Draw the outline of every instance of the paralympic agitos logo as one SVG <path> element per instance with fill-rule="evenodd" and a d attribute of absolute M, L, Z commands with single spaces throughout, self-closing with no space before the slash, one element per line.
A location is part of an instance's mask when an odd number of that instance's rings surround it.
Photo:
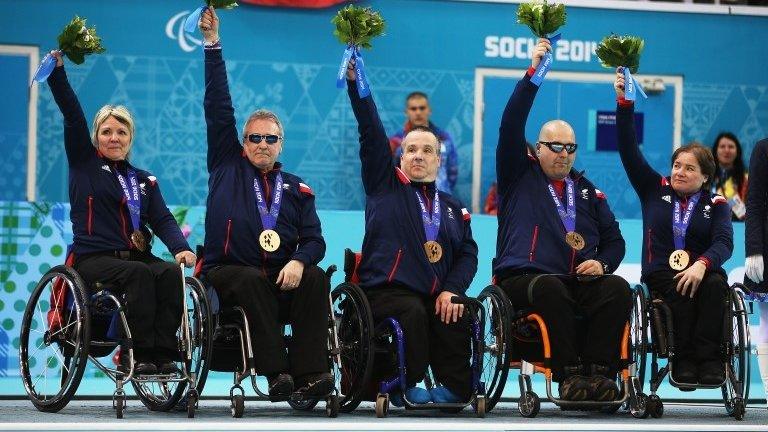
<path fill-rule="evenodd" d="M 185 52 L 193 52 L 197 47 L 202 45 L 202 40 L 195 37 L 191 34 L 184 32 L 184 22 L 191 11 L 189 10 L 184 10 L 171 17 L 166 24 L 165 31 L 166 36 L 172 40 L 176 40 L 180 48 Z"/>

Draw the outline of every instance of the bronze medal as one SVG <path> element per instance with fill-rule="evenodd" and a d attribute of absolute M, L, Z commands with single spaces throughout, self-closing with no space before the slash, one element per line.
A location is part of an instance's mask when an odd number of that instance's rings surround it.
<path fill-rule="evenodd" d="M 438 242 L 434 241 L 427 241 L 424 245 L 425 252 L 430 263 L 436 263 L 441 259 L 442 255 L 442 247 Z"/>
<path fill-rule="evenodd" d="M 566 234 L 565 239 L 566 243 L 574 249 L 577 250 L 582 250 L 585 246 L 585 242 L 583 237 L 578 233 L 574 231 L 571 231 Z"/>
<path fill-rule="evenodd" d="M 280 244 L 280 238 L 278 233 L 273 230 L 269 229 L 261 232 L 259 239 L 259 243 L 263 250 L 270 252 L 274 252 L 279 248 Z"/>
<path fill-rule="evenodd" d="M 682 249 L 673 251 L 669 258 L 669 263 L 670 267 L 674 270 L 681 271 L 687 268 L 689 263 L 690 259 L 688 252 Z"/>
<path fill-rule="evenodd" d="M 146 238 L 140 230 L 136 230 L 131 233 L 130 238 L 132 242 L 137 249 L 142 252 L 146 251 L 147 245 Z"/>

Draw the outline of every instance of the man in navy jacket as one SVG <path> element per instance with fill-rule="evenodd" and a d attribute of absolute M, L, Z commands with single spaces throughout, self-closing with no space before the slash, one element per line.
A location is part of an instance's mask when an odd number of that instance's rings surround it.
<path fill-rule="evenodd" d="M 413 402 L 456 402 L 468 399 L 471 393 L 470 345 L 469 320 L 463 314 L 463 305 L 451 304 L 451 297 L 464 294 L 477 270 L 477 246 L 472 237 L 469 214 L 459 201 L 448 194 L 437 190 L 435 182 L 440 162 L 440 142 L 432 130 L 422 127 L 413 128 L 405 137 L 402 144 L 401 168 L 396 168 L 392 162 L 388 140 L 372 97 L 360 98 L 354 81 L 355 75 L 351 65 L 347 75 L 350 101 L 359 126 L 362 179 L 366 195 L 366 229 L 358 275 L 369 300 L 376 321 L 392 317 L 399 321 L 405 334 L 407 385 L 406 397 Z M 415 385 L 423 379 L 430 364 L 438 382 L 442 384 L 429 393 Z"/>
<path fill-rule="evenodd" d="M 604 277 L 617 268 L 625 254 L 625 243 L 604 195 L 580 173 L 572 169 L 576 148 L 574 132 L 568 123 L 558 119 L 545 123 L 540 132 L 534 156 L 526 151 L 525 124 L 538 89 L 530 77 L 543 56 L 551 47 L 546 39 L 541 38 L 534 52 L 531 69 L 519 82 L 508 102 L 501 121 L 496 164 L 499 200 L 497 254 L 492 271 L 516 308 L 530 308 L 542 316 L 548 328 L 552 350 L 552 368 L 554 380 L 559 382 L 560 398 L 576 401 L 588 399 L 602 401 L 612 400 L 619 394 L 613 379 L 619 356 L 620 339 L 631 308 L 631 297 L 627 282 L 618 277 Z M 575 319 L 578 314 L 586 318 L 586 335 L 577 335 Z M 581 348 L 575 341 L 581 338 L 586 341 Z"/>
<path fill-rule="evenodd" d="M 317 264 L 324 257 L 325 245 L 312 191 L 299 177 L 281 170 L 281 164 L 276 160 L 282 149 L 283 127 L 276 115 L 266 110 L 255 111 L 246 122 L 241 144 L 237 129 L 218 32 L 219 22 L 213 9 L 209 8 L 201 17 L 200 24 L 205 40 L 205 116 L 207 125 L 209 189 L 205 227 L 205 252 L 203 272 L 214 287 L 224 305 L 242 307 L 248 318 L 258 372 L 268 377 L 270 401 L 286 400 L 295 388 L 311 396 L 321 397 L 330 392 L 334 384 L 328 369 L 327 344 L 327 325 L 329 314 L 327 291 L 328 279 Z M 293 334 L 287 352 L 282 334 L 281 309 L 286 309 Z"/>

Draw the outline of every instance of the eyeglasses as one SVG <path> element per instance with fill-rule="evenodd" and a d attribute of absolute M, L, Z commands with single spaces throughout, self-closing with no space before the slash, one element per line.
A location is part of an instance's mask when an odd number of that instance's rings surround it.
<path fill-rule="evenodd" d="M 254 133 L 247 136 L 247 140 L 255 144 L 259 144 L 263 140 L 268 144 L 273 145 L 283 138 L 277 135 L 263 135 Z"/>
<path fill-rule="evenodd" d="M 425 106 L 411 106 L 407 108 L 409 109 L 407 110 L 414 111 L 424 111 L 429 107 Z"/>
<path fill-rule="evenodd" d="M 557 153 L 561 153 L 564 149 L 568 154 L 572 154 L 576 151 L 577 147 L 577 143 L 571 143 L 549 142 L 539 141 L 538 144 L 543 145 L 549 148 L 552 152 Z"/>

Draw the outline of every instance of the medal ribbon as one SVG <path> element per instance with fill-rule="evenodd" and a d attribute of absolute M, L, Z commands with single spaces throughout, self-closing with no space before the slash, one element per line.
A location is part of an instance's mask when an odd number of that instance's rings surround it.
<path fill-rule="evenodd" d="M 643 90 L 641 86 L 632 75 L 628 67 L 624 67 L 625 89 L 625 100 L 630 101 L 635 101 L 637 97 L 637 92 L 639 92 L 643 97 L 647 99 L 647 96 Z"/>
<path fill-rule="evenodd" d="M 359 51 L 359 47 L 351 44 L 349 44 L 344 52 L 340 66 L 338 71 L 336 85 L 339 89 L 344 88 L 346 79 L 345 77 L 348 64 L 354 56 L 355 62 L 356 86 L 357 86 L 359 97 L 362 99 L 370 95 L 370 88 L 364 66 L 364 61 Z"/>
<path fill-rule="evenodd" d="M 266 201 L 259 182 L 258 178 L 254 178 L 254 190 L 256 199 L 256 203 L 264 230 L 269 230 L 274 229 L 280 209 L 283 190 L 283 181 L 281 173 L 278 173 L 275 180 L 273 197 L 271 205 L 267 210 Z"/>
<path fill-rule="evenodd" d="M 439 232 L 441 211 L 440 208 L 440 203 L 438 190 L 436 188 L 433 203 L 433 207 L 431 217 L 428 209 L 423 199 L 418 191 L 415 191 L 420 207 L 426 237 L 427 241 L 436 241 Z"/>
<path fill-rule="evenodd" d="M 135 171 L 128 167 L 127 172 L 128 180 L 115 168 L 116 175 L 123 191 L 126 201 L 134 231 L 138 231 L 140 227 L 140 196 L 139 187 Z"/>
<path fill-rule="evenodd" d="M 540 86 L 544 79 L 547 73 L 551 67 L 553 60 L 553 54 L 548 50 L 541 60 L 534 73 L 531 77 L 530 81 L 537 86 Z M 548 38 L 553 49 L 556 47 L 557 43 L 561 38 L 561 34 L 557 34 Z"/>
<path fill-rule="evenodd" d="M 564 180 L 566 184 L 565 196 L 566 200 L 566 206 L 564 206 L 558 197 L 556 192 L 551 183 L 548 183 L 548 188 L 555 204 L 557 208 L 557 211 L 565 229 L 566 233 L 575 231 L 576 224 L 575 193 L 574 182 L 570 177 L 566 177 Z"/>
<path fill-rule="evenodd" d="M 676 250 L 685 249 L 685 237 L 690 221 L 691 216 L 701 195 L 701 192 L 699 192 L 689 198 L 687 207 L 683 215 L 681 212 L 681 204 L 677 196 L 672 195 L 674 200 L 673 217 L 673 233 L 675 248 Z"/>

